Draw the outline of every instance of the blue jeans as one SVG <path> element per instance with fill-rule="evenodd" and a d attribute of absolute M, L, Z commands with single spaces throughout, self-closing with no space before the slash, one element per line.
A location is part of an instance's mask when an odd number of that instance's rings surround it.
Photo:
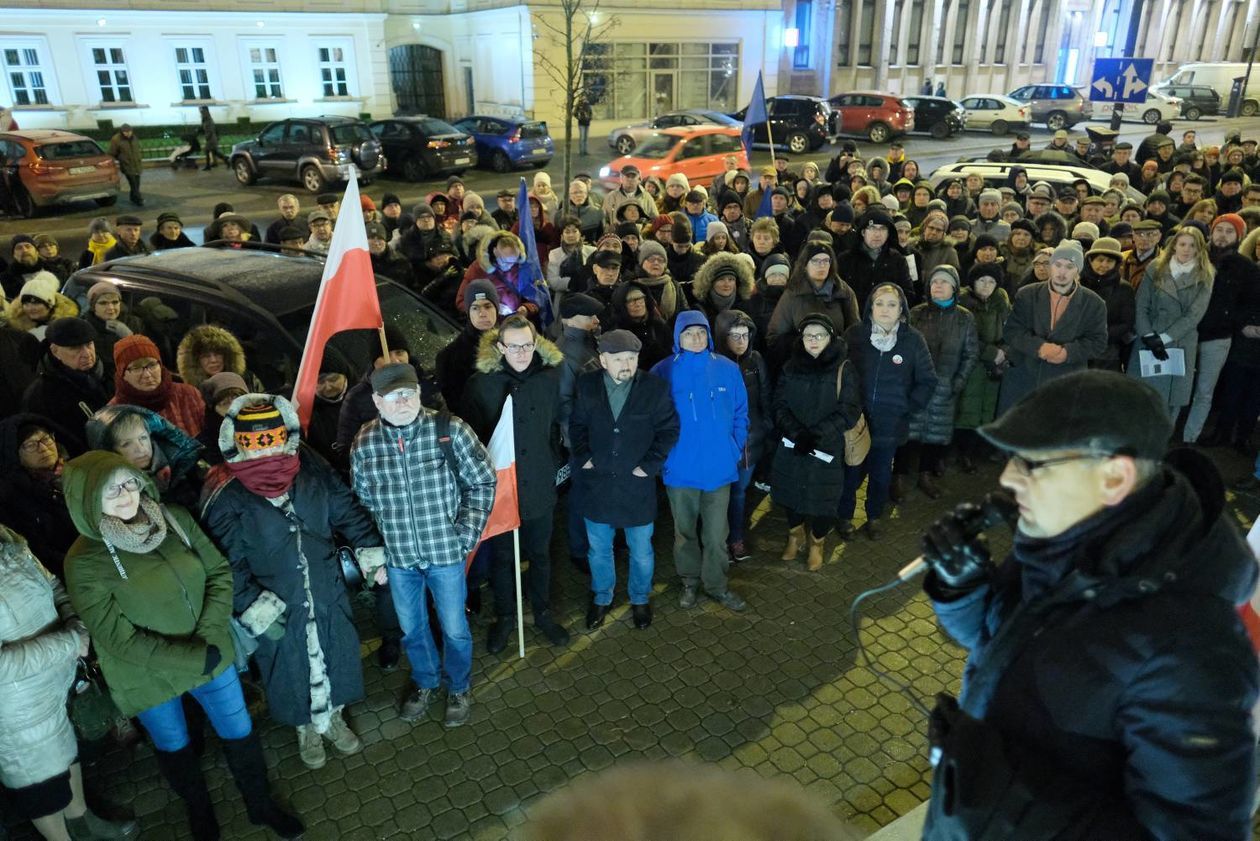
<path fill-rule="evenodd" d="M 244 700 L 236 668 L 227 668 L 221 675 L 189 691 L 205 711 L 219 737 L 225 740 L 237 740 L 248 736 L 252 729 L 252 722 Z M 152 740 L 156 749 L 165 752 L 179 751 L 190 743 L 186 721 L 181 701 L 182 696 L 178 696 L 141 712 L 137 716 Z"/>
<path fill-rule="evenodd" d="M 867 457 L 861 465 L 845 467 L 845 482 L 839 505 L 837 515 L 840 520 L 849 520 L 853 518 L 856 505 L 856 496 L 864 478 L 869 477 L 865 506 L 867 520 L 879 518 L 883 513 L 889 498 L 889 492 L 893 471 L 893 460 L 897 449 L 896 445 L 879 445 L 873 444 Z"/>
<path fill-rule="evenodd" d="M 579 154 L 584 155 L 588 154 L 589 125 L 579 125 Z"/>
<path fill-rule="evenodd" d="M 403 635 L 403 645 L 410 663 L 412 679 L 420 689 L 437 689 L 443 676 L 450 693 L 459 694 L 469 691 L 473 642 L 465 611 L 466 589 L 464 567 L 461 563 L 418 569 L 388 568 L 390 586 Z M 428 620 L 426 597 L 426 589 L 432 593 L 443 638 L 443 654 L 440 662 Z"/>
<path fill-rule="evenodd" d="M 739 468 L 738 480 L 730 486 L 730 499 L 728 505 L 728 523 L 729 529 L 728 544 L 744 541 L 745 509 L 746 491 L 750 484 L 756 468 L 756 464 Z"/>
<path fill-rule="evenodd" d="M 616 583 L 616 573 L 613 549 L 616 527 L 587 520 L 585 524 L 590 547 L 588 557 L 591 574 L 591 586 L 595 603 L 606 606 L 611 604 Z M 655 560 L 652 539 L 654 525 L 649 523 L 645 525 L 624 528 L 625 537 L 629 550 L 629 577 L 628 590 L 631 604 L 636 605 L 648 604 L 651 591 Z"/>

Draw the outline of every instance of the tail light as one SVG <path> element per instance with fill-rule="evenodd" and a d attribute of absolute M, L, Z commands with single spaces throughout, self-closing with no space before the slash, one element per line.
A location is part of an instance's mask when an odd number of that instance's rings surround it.
<path fill-rule="evenodd" d="M 426 145 L 428 148 L 437 149 L 445 148 L 451 145 L 450 141 L 440 140 L 429 140 Z"/>
<path fill-rule="evenodd" d="M 36 157 L 34 161 L 29 167 L 30 171 L 33 175 L 42 177 L 46 176 L 50 176 L 64 171 L 64 167 L 51 164 L 43 158 Z"/>
<path fill-rule="evenodd" d="M 342 148 L 335 146 L 329 146 L 327 150 L 329 160 L 334 163 L 345 162 L 349 161 L 351 157 L 351 152 L 347 149 Z"/>
<path fill-rule="evenodd" d="M 519 127 L 509 136 L 507 143 L 516 143 L 520 142 L 521 138 L 521 131 Z"/>

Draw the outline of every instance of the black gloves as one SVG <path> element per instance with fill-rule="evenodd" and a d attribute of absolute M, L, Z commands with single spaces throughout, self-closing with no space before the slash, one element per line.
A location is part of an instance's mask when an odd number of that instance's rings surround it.
<path fill-rule="evenodd" d="M 986 526 L 986 513 L 981 507 L 972 503 L 961 503 L 950 513 L 931 525 L 921 540 L 923 558 L 945 586 L 955 590 L 967 589 L 982 584 L 989 576 L 992 566 L 986 538 L 981 532 Z"/>
<path fill-rule="evenodd" d="M 221 654 L 219 649 L 214 644 L 208 644 L 206 650 L 206 655 L 205 664 L 203 670 L 203 675 L 210 675 L 221 661 Z"/>
<path fill-rule="evenodd" d="M 1163 361 L 1168 360 L 1169 356 L 1165 347 L 1164 343 L 1159 334 L 1154 333 L 1150 333 L 1141 337 L 1141 340 L 1146 349 L 1150 350 L 1157 360 Z"/>

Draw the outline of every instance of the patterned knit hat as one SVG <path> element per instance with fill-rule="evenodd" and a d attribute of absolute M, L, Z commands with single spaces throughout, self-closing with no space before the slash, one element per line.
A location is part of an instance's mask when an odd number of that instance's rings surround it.
<path fill-rule="evenodd" d="M 285 446 L 288 441 L 288 429 L 279 409 L 272 403 L 260 402 L 242 406 L 234 417 L 234 441 L 238 453 L 251 453 Z"/>

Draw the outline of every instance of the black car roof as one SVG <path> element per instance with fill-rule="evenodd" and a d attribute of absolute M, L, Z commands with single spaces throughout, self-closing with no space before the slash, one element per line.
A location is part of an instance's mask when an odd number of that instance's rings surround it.
<path fill-rule="evenodd" d="M 323 271 L 323 261 L 309 256 L 291 256 L 263 250 L 216 248 L 183 248 L 115 261 L 92 268 L 88 272 L 142 280 L 167 279 L 176 282 L 184 289 L 200 288 L 212 293 L 224 287 L 235 291 L 251 302 L 278 317 L 314 305 Z"/>

